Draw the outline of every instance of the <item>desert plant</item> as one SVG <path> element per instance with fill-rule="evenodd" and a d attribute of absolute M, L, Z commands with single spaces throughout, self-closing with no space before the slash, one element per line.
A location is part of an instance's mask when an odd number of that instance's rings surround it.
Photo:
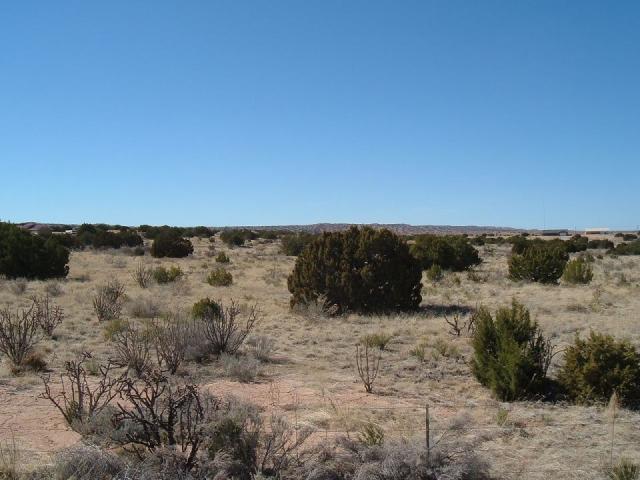
<path fill-rule="evenodd" d="M 24 478 L 21 472 L 21 466 L 24 460 L 16 442 L 12 431 L 9 439 L 8 440 L 9 435 L 5 435 L 5 439 L 0 440 L 0 479 L 5 480 L 20 480 Z"/>
<path fill-rule="evenodd" d="M 472 371 L 480 383 L 490 388 L 500 400 L 509 401 L 524 398 L 545 392 L 547 371 L 553 356 L 553 348 L 549 340 L 544 337 L 539 328 L 537 322 L 531 320 L 529 312 L 525 307 L 514 300 L 510 307 L 499 308 L 493 317 L 487 308 L 481 307 L 477 313 L 476 328 L 473 338 L 474 357 L 472 361 Z"/>
<path fill-rule="evenodd" d="M 206 338 L 209 341 L 211 353 L 218 355 L 222 353 L 235 354 L 251 332 L 258 318 L 258 313 L 257 308 L 253 306 L 242 308 L 235 302 L 231 300 L 230 304 L 226 306 L 219 302 L 220 308 L 219 312 L 212 309 L 205 309 L 202 319 L 204 326 Z"/>
<path fill-rule="evenodd" d="M 128 473 L 129 469 L 126 462 L 119 456 L 95 445 L 80 442 L 77 444 L 55 453 L 54 462 L 52 469 L 55 480 L 82 480 L 113 479 L 129 478 Z"/>
<path fill-rule="evenodd" d="M 362 312 L 377 312 L 414 309 L 419 306 L 421 299 L 421 269 L 419 263 L 410 253 L 406 242 L 388 230 L 378 230 L 353 227 L 344 232 L 325 233 L 308 245 L 297 259 L 294 269 L 288 279 L 288 289 L 292 293 L 291 306 L 315 302 L 321 295 L 325 295 L 329 304 L 337 306 L 340 313 L 350 310 Z"/>
<path fill-rule="evenodd" d="M 180 454 L 173 459 L 180 464 L 178 470 L 185 474 L 197 465 L 199 449 L 203 446 L 206 436 L 206 425 L 209 412 L 218 408 L 219 401 L 211 397 L 203 398 L 196 385 L 188 385 L 174 386 L 161 372 L 150 372 L 138 380 L 125 378 L 121 392 L 124 402 L 118 404 L 118 411 L 114 417 L 114 423 L 117 428 L 124 431 L 123 449 L 143 460 L 146 452 L 156 452 L 166 448 Z"/>
<path fill-rule="evenodd" d="M 115 332 L 112 339 L 115 351 L 115 363 L 120 367 L 126 367 L 128 372 L 132 370 L 139 378 L 151 369 L 151 352 L 153 337 L 153 331 L 148 328 L 143 328 L 129 324 L 128 328 Z"/>
<path fill-rule="evenodd" d="M 394 335 L 383 332 L 376 332 L 378 333 L 369 334 L 363 337 L 361 341 L 362 345 L 371 347 L 375 347 L 382 351 L 384 351 L 389 342 L 393 339 Z"/>
<path fill-rule="evenodd" d="M 451 317 L 445 314 L 444 317 L 445 321 L 449 327 L 449 334 L 460 337 L 464 333 L 469 335 L 473 335 L 475 328 L 477 317 L 476 312 L 472 313 L 465 321 L 460 313 L 454 311 Z"/>
<path fill-rule="evenodd" d="M 153 276 L 153 272 L 151 268 L 147 267 L 143 262 L 139 262 L 136 267 L 132 275 L 133 278 L 136 282 L 141 288 L 147 288 L 150 284 L 151 280 Z"/>
<path fill-rule="evenodd" d="M 143 297 L 140 297 L 129 300 L 128 304 L 128 312 L 132 317 L 152 319 L 158 317 L 162 312 L 162 306 L 153 298 Z"/>
<path fill-rule="evenodd" d="M 24 294 L 27 288 L 28 284 L 27 280 L 22 278 L 17 278 L 9 282 L 9 287 L 13 294 L 18 296 Z"/>
<path fill-rule="evenodd" d="M 46 237 L 32 234 L 13 224 L 0 222 L 0 274 L 12 279 L 23 277 L 29 279 L 43 279 L 65 277 L 68 273 L 69 250 L 63 246 L 52 236 Z"/>
<path fill-rule="evenodd" d="M 609 480 L 636 480 L 640 479 L 640 466 L 637 464 L 627 459 L 622 459 L 615 465 L 610 466 L 606 471 L 606 475 Z"/>
<path fill-rule="evenodd" d="M 200 300 L 195 303 L 192 307 L 191 314 L 193 318 L 198 319 L 203 319 L 207 315 L 222 315 L 222 307 L 220 303 L 207 297 Z"/>
<path fill-rule="evenodd" d="M 216 257 L 215 260 L 217 263 L 230 263 L 230 259 L 227 254 L 223 252 L 219 252 Z"/>
<path fill-rule="evenodd" d="M 275 348 L 276 340 L 272 337 L 264 335 L 254 335 L 247 338 L 246 343 L 254 357 L 263 362 L 269 362 Z"/>
<path fill-rule="evenodd" d="M 124 301 L 125 288 L 119 281 L 115 280 L 106 285 L 99 287 L 96 294 L 93 299 L 93 307 L 99 322 L 120 318 Z"/>
<path fill-rule="evenodd" d="M 158 365 L 167 371 L 171 374 L 175 374 L 183 361 L 184 361 L 188 346 L 188 323 L 177 315 L 169 315 L 161 322 L 155 324 L 153 330 L 153 347 L 155 351 Z"/>
<path fill-rule="evenodd" d="M 317 236 L 309 233 L 299 232 L 299 233 L 284 235 L 281 240 L 281 249 L 283 254 L 290 256 L 296 256 L 300 255 L 306 246 L 314 240 Z"/>
<path fill-rule="evenodd" d="M 130 324 L 128 320 L 119 318 L 108 321 L 105 325 L 103 331 L 103 335 L 105 340 L 109 341 L 113 341 L 116 334 L 124 330 L 128 329 Z"/>
<path fill-rule="evenodd" d="M 160 266 L 153 270 L 152 274 L 155 281 L 159 284 L 165 284 L 173 282 L 177 280 L 183 276 L 183 273 L 180 267 L 176 266 L 172 266 L 166 269 L 164 266 Z"/>
<path fill-rule="evenodd" d="M 53 297 L 57 297 L 63 294 L 65 292 L 64 291 L 58 281 L 53 280 L 51 281 L 46 282 L 45 287 L 45 293 L 50 296 Z"/>
<path fill-rule="evenodd" d="M 39 342 L 40 338 L 38 334 L 40 328 L 39 313 L 34 302 L 30 307 L 25 309 L 19 309 L 14 313 L 8 307 L 0 311 L 0 352 L 6 355 L 15 367 L 22 366 L 35 345 Z"/>
<path fill-rule="evenodd" d="M 381 356 L 380 354 L 376 355 L 370 351 L 370 347 L 365 344 L 361 351 L 360 346 L 356 345 L 356 353 L 355 355 L 357 371 L 365 389 L 366 393 L 372 393 L 373 389 L 373 385 L 378 375 Z"/>
<path fill-rule="evenodd" d="M 212 286 L 230 286 L 233 282 L 233 278 L 232 274 L 223 268 L 216 268 L 209 273 L 206 279 L 207 283 Z"/>
<path fill-rule="evenodd" d="M 358 440 L 362 444 L 368 446 L 378 446 L 384 444 L 384 430 L 378 425 L 372 422 L 366 422 L 359 430 Z"/>
<path fill-rule="evenodd" d="M 524 250 L 523 254 L 513 254 L 509 260 L 509 276 L 513 281 L 524 280 L 549 284 L 555 284 L 562 275 L 568 260 L 568 255 L 564 249 L 551 245 L 532 245 Z"/>
<path fill-rule="evenodd" d="M 219 360 L 225 375 L 238 381 L 244 383 L 249 383 L 254 381 L 259 372 L 260 365 L 257 359 L 252 357 L 233 355 L 225 353 L 220 355 Z"/>
<path fill-rule="evenodd" d="M 589 284 L 593 278 L 593 271 L 588 261 L 581 257 L 575 259 L 570 261 L 566 264 L 562 278 L 566 283 L 575 284 Z"/>
<path fill-rule="evenodd" d="M 617 341 L 612 336 L 591 332 L 588 338 L 584 340 L 576 337 L 574 344 L 567 348 L 564 355 L 564 363 L 558 376 L 560 382 L 573 400 L 582 403 L 606 402 L 615 391 L 622 405 L 637 407 L 640 396 L 640 354 L 630 342 L 625 340 Z"/>
<path fill-rule="evenodd" d="M 430 281 L 435 283 L 439 281 L 443 278 L 443 273 L 442 269 L 439 264 L 432 264 L 426 272 L 427 277 Z"/>
<path fill-rule="evenodd" d="M 82 431 L 82 425 L 88 422 L 105 410 L 118 395 L 123 384 L 123 376 L 112 376 L 114 366 L 111 362 L 98 366 L 98 381 L 89 381 L 87 363 L 93 359 L 91 352 L 83 352 L 77 359 L 65 362 L 64 371 L 60 376 L 60 384 L 52 389 L 51 376 L 43 376 L 44 390 L 40 397 L 49 400 L 61 413 L 70 427 L 77 431 Z"/>
<path fill-rule="evenodd" d="M 423 269 L 428 270 L 434 265 L 438 265 L 442 269 L 446 270 L 459 271 L 466 270 L 471 267 L 481 263 L 478 251 L 471 244 L 468 238 L 460 235 L 450 235 L 446 236 L 430 235 L 421 235 L 416 238 L 414 243 L 411 248 L 411 252 L 419 261 Z"/>
<path fill-rule="evenodd" d="M 168 257 L 173 258 L 180 258 L 185 257 L 193 253 L 193 246 L 190 240 L 183 238 L 174 232 L 168 231 L 161 232 L 154 240 L 150 252 L 153 257 L 160 258 Z"/>
<path fill-rule="evenodd" d="M 62 323 L 64 316 L 63 309 L 51 302 L 48 294 L 42 297 L 34 297 L 33 302 L 37 315 L 40 328 L 47 336 L 52 337 L 54 330 Z"/>

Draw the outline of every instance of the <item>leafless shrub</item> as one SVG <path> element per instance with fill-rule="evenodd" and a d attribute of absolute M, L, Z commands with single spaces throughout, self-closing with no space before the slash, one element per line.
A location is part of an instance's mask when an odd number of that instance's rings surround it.
<path fill-rule="evenodd" d="M 273 337 L 262 335 L 254 335 L 247 338 L 246 343 L 249 347 L 251 353 L 259 360 L 265 362 L 269 362 L 275 347 L 276 342 Z"/>
<path fill-rule="evenodd" d="M 132 275 L 133 278 L 136 282 L 142 289 L 147 288 L 150 284 L 153 277 L 153 270 L 149 267 L 147 267 L 141 260 L 137 265 Z"/>
<path fill-rule="evenodd" d="M 356 347 L 356 365 L 359 376 L 367 393 L 372 393 L 373 385 L 378 374 L 381 355 L 378 353 L 377 357 L 371 350 L 369 345 L 365 344 L 361 352 L 359 344 Z"/>
<path fill-rule="evenodd" d="M 453 312 L 453 313 L 450 319 L 445 313 L 444 317 L 445 321 L 449 327 L 449 333 L 454 336 L 460 336 L 464 333 L 469 336 L 472 336 L 475 329 L 477 317 L 474 312 L 467 318 L 464 321 L 460 312 Z"/>
<path fill-rule="evenodd" d="M 48 294 L 42 297 L 33 297 L 33 302 L 37 313 L 39 325 L 42 330 L 47 336 L 51 337 L 55 329 L 62 323 L 64 316 L 63 309 L 51 302 Z"/>
<path fill-rule="evenodd" d="M 176 315 L 170 315 L 161 323 L 154 324 L 153 339 L 153 344 L 158 365 L 172 374 L 175 374 L 182 362 L 184 361 L 188 345 L 188 340 L 189 326 L 186 321 Z"/>
<path fill-rule="evenodd" d="M 263 428 L 258 448 L 258 471 L 263 472 L 275 472 L 276 476 L 283 471 L 296 461 L 296 455 L 305 443 L 313 433 L 313 429 L 307 426 L 300 427 L 291 425 L 284 417 L 274 414 L 269 417 L 268 423 Z"/>
<path fill-rule="evenodd" d="M 113 366 L 112 362 L 98 366 L 98 381 L 89 382 L 87 364 L 94 357 L 88 352 L 84 352 L 78 359 L 65 362 L 64 371 L 60 376 L 60 385 L 53 389 L 50 376 L 43 377 L 44 391 L 40 397 L 51 401 L 64 417 L 68 424 L 76 431 L 81 430 L 83 425 L 102 412 L 118 394 L 123 385 L 123 376 L 112 376 Z"/>
<path fill-rule="evenodd" d="M 246 308 L 242 308 L 235 302 L 231 299 L 231 303 L 226 307 L 222 305 L 219 311 L 207 310 L 202 319 L 204 326 L 206 336 L 210 344 L 212 354 L 219 354 L 225 352 L 231 354 L 236 353 L 253 328 L 258 318 L 258 312 L 256 306 L 251 306 Z M 244 316 L 244 320 L 240 319 Z"/>
<path fill-rule="evenodd" d="M 26 279 L 19 278 L 13 280 L 9 282 L 9 287 L 12 292 L 16 295 L 20 295 L 24 294 L 27 288 L 28 283 Z"/>
<path fill-rule="evenodd" d="M 155 371 L 143 376 L 138 382 L 130 378 L 126 379 L 121 393 L 122 403 L 118 401 L 118 411 L 114 418 L 115 424 L 126 428 L 123 449 L 143 460 L 146 452 L 152 452 L 167 448 L 181 454 L 175 461 L 179 463 L 179 471 L 188 472 L 196 466 L 198 454 L 205 438 L 205 429 L 208 413 L 218 408 L 218 401 L 210 397 L 202 398 L 196 385 L 173 386 L 162 373 Z"/>
<path fill-rule="evenodd" d="M 21 366 L 33 348 L 40 340 L 38 333 L 40 327 L 38 311 L 34 302 L 28 309 L 18 309 L 14 314 L 8 307 L 0 311 L 0 351 L 7 356 L 14 366 Z"/>
<path fill-rule="evenodd" d="M 99 288 L 96 295 L 93 300 L 93 307 L 99 321 L 105 321 L 119 318 L 121 314 L 124 301 L 125 288 L 119 281 L 115 280 Z"/>
<path fill-rule="evenodd" d="M 129 324 L 128 327 L 114 333 L 112 340 L 115 348 L 115 360 L 116 365 L 127 368 L 127 372 L 132 370 L 139 378 L 151 369 L 151 352 L 153 333 L 151 330 L 139 327 L 135 325 Z"/>

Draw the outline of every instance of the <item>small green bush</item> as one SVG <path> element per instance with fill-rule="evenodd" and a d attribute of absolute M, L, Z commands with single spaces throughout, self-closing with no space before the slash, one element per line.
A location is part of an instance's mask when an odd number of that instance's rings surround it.
<path fill-rule="evenodd" d="M 178 236 L 173 233 L 163 232 L 154 239 L 150 252 L 153 257 L 160 258 L 168 257 L 173 258 L 180 258 L 185 257 L 193 253 L 193 246 L 190 240 Z"/>
<path fill-rule="evenodd" d="M 562 278 L 566 283 L 573 284 L 589 284 L 593 278 L 593 272 L 588 260 L 582 257 L 579 257 L 566 263 Z"/>
<path fill-rule="evenodd" d="M 513 281 L 524 280 L 549 284 L 556 284 L 563 273 L 568 259 L 568 255 L 564 249 L 553 245 L 532 245 L 524 250 L 522 254 L 513 254 L 509 260 L 509 276 Z"/>
<path fill-rule="evenodd" d="M 219 316 L 222 314 L 222 307 L 220 303 L 207 297 L 200 300 L 193 305 L 191 313 L 193 318 L 197 319 L 201 319 L 208 315 Z"/>
<path fill-rule="evenodd" d="M 375 347 L 382 351 L 385 349 L 389 342 L 393 339 L 394 335 L 383 332 L 377 332 L 379 333 L 368 334 L 362 338 L 361 342 L 364 346 Z"/>
<path fill-rule="evenodd" d="M 230 258 L 223 252 L 219 252 L 215 259 L 216 262 L 219 263 L 230 263 Z"/>
<path fill-rule="evenodd" d="M 627 459 L 623 459 L 617 464 L 609 467 L 606 472 L 606 475 L 609 480 L 636 480 L 640 479 L 640 466 L 637 464 Z"/>
<path fill-rule="evenodd" d="M 437 282 L 441 280 L 443 278 L 443 274 L 442 269 L 439 264 L 434 264 L 427 270 L 426 274 L 428 279 L 433 282 Z"/>
<path fill-rule="evenodd" d="M 611 240 L 605 239 L 594 239 L 588 241 L 588 248 L 591 249 L 610 249 L 614 248 L 614 244 Z"/>
<path fill-rule="evenodd" d="M 428 270 L 434 265 L 439 265 L 443 270 L 462 271 L 481 263 L 478 250 L 474 248 L 467 237 L 458 235 L 441 236 L 435 235 L 422 235 L 417 237 L 411 248 L 411 252 L 419 261 L 423 269 Z"/>
<path fill-rule="evenodd" d="M 309 244 L 297 258 L 294 269 L 288 279 L 288 288 L 292 295 L 291 307 L 315 303 L 321 296 L 325 296 L 328 304 L 334 306 L 337 314 L 345 311 L 374 312 L 417 309 L 421 300 L 421 265 L 410 253 L 409 248 L 405 241 L 386 229 L 379 230 L 353 227 L 343 232 L 327 232 Z"/>
<path fill-rule="evenodd" d="M 163 266 L 159 266 L 153 270 L 153 277 L 155 281 L 159 284 L 165 284 L 173 282 L 183 276 L 183 271 L 177 266 L 172 266 L 167 269 Z"/>
<path fill-rule="evenodd" d="M 564 363 L 558 377 L 559 381 L 573 400 L 582 403 L 607 402 L 615 390 L 621 403 L 628 406 L 637 406 L 640 398 L 640 354 L 628 340 L 616 341 L 612 336 L 591 332 L 588 339 L 582 340 L 576 337 L 574 344 L 566 349 L 564 357 Z"/>
<path fill-rule="evenodd" d="M 636 240 L 628 243 L 622 243 L 616 246 L 616 247 L 609 251 L 609 253 L 617 255 L 640 255 L 640 240 Z"/>
<path fill-rule="evenodd" d="M 220 237 L 223 242 L 229 246 L 240 246 L 244 245 L 247 241 L 256 239 L 258 234 L 248 229 L 228 229 L 221 232 Z"/>
<path fill-rule="evenodd" d="M 514 300 L 510 307 L 499 308 L 493 317 L 488 309 L 481 307 L 476 314 L 476 328 L 472 341 L 474 352 L 472 363 L 472 371 L 480 383 L 490 388 L 501 401 L 517 400 L 544 393 L 546 386 L 546 376 L 552 353 L 552 346 L 540 331 L 537 322 L 531 320 L 529 312 L 525 307 Z"/>
<path fill-rule="evenodd" d="M 216 268 L 209 273 L 206 280 L 209 285 L 214 286 L 228 286 L 233 283 L 233 279 L 232 274 L 223 268 Z"/>

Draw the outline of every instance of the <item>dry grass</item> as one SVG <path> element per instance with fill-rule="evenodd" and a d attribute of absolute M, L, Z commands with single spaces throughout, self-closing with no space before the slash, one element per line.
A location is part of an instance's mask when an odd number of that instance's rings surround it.
<path fill-rule="evenodd" d="M 326 437 L 348 429 L 355 432 L 369 421 L 381 426 L 389 437 L 423 435 L 424 405 L 429 403 L 433 440 L 439 439 L 454 418 L 463 418 L 462 432 L 483 438 L 484 454 L 502 478 L 548 478 L 552 469 L 564 472 L 550 477 L 598 479 L 611 453 L 610 417 L 605 408 L 522 402 L 502 405 L 474 380 L 467 364 L 472 354 L 468 336 L 452 337 L 444 317 L 484 304 L 493 307 L 516 299 L 526 305 L 545 331 L 561 347 L 592 329 L 628 338 L 640 346 L 640 258 L 605 258 L 594 261 L 594 282 L 583 286 L 550 286 L 511 282 L 507 277 L 508 248 L 493 246 L 480 249 L 485 261 L 473 275 L 448 273 L 436 284 L 423 280 L 423 309 L 420 313 L 385 316 L 350 315 L 339 319 L 290 311 L 286 277 L 296 259 L 279 254 L 279 243 L 253 242 L 251 247 L 230 249 L 217 245 L 217 252 L 224 251 L 232 261 L 224 266 L 233 276 L 233 285 L 213 288 L 205 280 L 213 266 L 208 241 L 194 239 L 194 256 L 169 262 L 146 258 L 150 267 L 173 264 L 181 268 L 185 277 L 172 285 L 151 284 L 143 290 L 131 275 L 140 258 L 88 250 L 71 254 L 69 279 L 58 283 L 56 303 L 64 309 L 65 317 L 54 338 L 41 342 L 50 368 L 60 371 L 64 361 L 89 349 L 101 360 L 114 355 L 114 345 L 104 339 L 104 325 L 98 323 L 90 301 L 97 287 L 115 279 L 124 284 L 128 299 L 123 317 L 140 326 L 145 320 L 134 317 L 155 315 L 155 306 L 166 312 L 188 311 L 195 301 L 205 297 L 258 305 L 262 316 L 251 335 L 272 339 L 268 361 L 261 361 L 258 378 L 242 377 L 243 383 L 233 379 L 234 365 L 217 361 L 207 364 L 187 363 L 181 369 L 216 394 L 233 394 L 285 412 L 297 422 L 313 425 Z M 53 406 L 36 398 L 42 389 L 37 375 L 28 373 L 16 378 L 5 367 L 0 373 L 0 435 L 15 430 L 17 443 L 44 457 L 77 441 Z M 385 345 L 373 394 L 364 393 L 355 367 L 354 350 L 361 339 L 381 332 L 393 339 Z M 623 410 L 617 413 L 613 457 L 640 461 L 640 414 Z M 25 306 L 29 295 L 51 293 L 51 283 L 34 281 L 24 287 L 28 295 L 18 292 L 14 282 L 3 282 L 0 291 L 0 305 Z M 424 349 L 424 362 L 410 353 L 419 343 Z M 256 358 L 254 342 L 243 347 L 243 354 Z"/>

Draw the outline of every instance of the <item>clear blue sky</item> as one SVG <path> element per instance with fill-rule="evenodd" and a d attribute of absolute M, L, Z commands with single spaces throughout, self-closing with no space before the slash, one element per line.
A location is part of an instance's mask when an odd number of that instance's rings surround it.
<path fill-rule="evenodd" d="M 325 222 L 404 222 L 416 224 L 475 224 L 532 227 L 635 227 L 640 221 L 640 1 L 483 1 L 264 0 L 248 1 L 17 1 L 0 3 L 0 218 L 13 221 L 94 222 L 194 225 L 281 224 Z"/>

